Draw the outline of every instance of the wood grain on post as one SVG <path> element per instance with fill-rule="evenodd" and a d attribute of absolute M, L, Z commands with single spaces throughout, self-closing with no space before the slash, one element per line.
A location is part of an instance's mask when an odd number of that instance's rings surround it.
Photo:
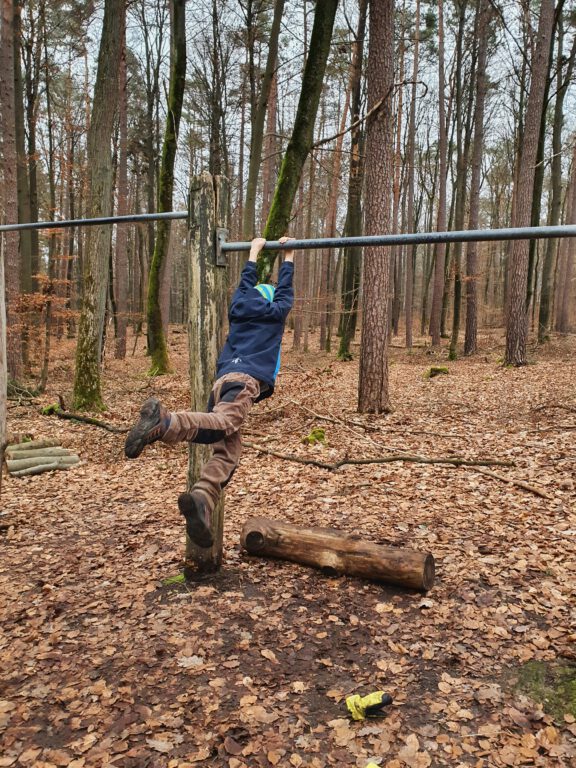
<path fill-rule="evenodd" d="M 205 172 L 193 180 L 190 191 L 189 228 L 190 267 L 189 272 L 189 316 L 188 325 L 191 395 L 191 408 L 195 411 L 205 411 L 210 392 L 214 382 L 217 358 L 224 342 L 224 333 L 227 308 L 227 269 L 216 265 L 215 234 L 217 226 L 227 228 L 228 192 L 228 179 Z M 202 549 L 186 538 L 186 560 L 202 573 L 218 570 L 222 562 L 224 505 L 222 497 L 212 516 L 212 531 L 214 543 L 211 549 Z M 199 478 L 202 466 L 213 455 L 211 446 L 190 444 L 188 483 L 190 489 Z"/>
<path fill-rule="evenodd" d="M 241 544 L 250 554 L 275 557 L 318 568 L 331 573 L 339 573 L 392 583 L 408 588 L 427 591 L 433 586 L 435 574 L 435 563 L 432 555 L 413 550 L 383 546 L 348 536 L 337 530 L 326 528 L 300 528 L 284 522 L 259 517 L 248 520 L 243 527 L 241 534 Z"/>

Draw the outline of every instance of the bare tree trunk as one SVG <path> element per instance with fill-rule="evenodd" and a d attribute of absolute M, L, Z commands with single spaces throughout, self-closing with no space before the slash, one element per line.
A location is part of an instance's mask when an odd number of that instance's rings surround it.
<path fill-rule="evenodd" d="M 186 66 L 186 49 L 185 0 L 172 0 L 172 32 L 171 41 L 172 49 L 170 81 L 158 192 L 158 212 L 166 212 L 172 209 L 174 179 L 174 168 L 184 93 Z M 156 375 L 166 373 L 170 370 L 170 366 L 161 310 L 161 292 L 163 271 L 166 267 L 170 241 L 171 221 L 158 221 L 154 253 L 151 260 L 148 287 L 147 326 L 149 349 L 151 357 L 151 374 Z"/>
<path fill-rule="evenodd" d="M 381 0 L 377 3 L 372 0 L 370 4 L 370 31 L 367 78 L 368 98 L 368 113 L 380 100 L 383 104 L 371 117 L 368 123 L 366 155 L 371 158 L 366 168 L 365 226 L 367 235 L 390 232 L 391 222 L 393 167 L 393 131 L 392 114 L 394 75 L 393 57 L 394 53 L 394 17 L 392 0 Z M 388 387 L 388 356 L 390 313 L 390 255 L 387 249 L 372 247 L 365 249 L 363 313 L 358 409 L 362 412 L 386 413 L 391 409 Z"/>
<path fill-rule="evenodd" d="M 37 30 L 37 19 L 43 17 L 45 4 L 44 0 L 40 0 L 38 9 L 33 9 L 29 3 L 27 20 L 28 36 L 25 42 L 25 80 L 26 102 L 27 146 L 27 155 L 29 186 L 30 217 L 32 221 L 37 221 L 39 217 L 38 206 L 37 155 L 36 137 L 37 133 L 37 103 L 39 88 L 42 46 L 41 41 L 41 35 Z M 34 293 L 38 289 L 37 275 L 39 271 L 39 232 L 33 229 L 30 233 L 31 245 L 31 289 Z"/>
<path fill-rule="evenodd" d="M 7 441 L 7 426 L 6 422 L 7 406 L 7 368 L 6 345 L 6 316 L 5 293 L 4 254 L 4 237 L 0 235 L 0 495 L 1 497 L 2 484 L 4 451 Z"/>
<path fill-rule="evenodd" d="M 349 108 L 352 83 L 352 73 L 351 73 L 348 87 L 346 92 L 344 105 L 339 128 L 339 133 L 334 150 L 331 174 L 331 182 L 328 202 L 326 207 L 327 213 L 324 230 L 324 237 L 332 238 L 336 236 L 337 207 L 340 190 L 340 178 L 342 159 L 342 149 L 345 129 Z M 331 290 L 333 253 L 331 249 L 324 249 L 322 253 L 321 294 L 321 302 L 322 314 L 320 320 L 320 348 L 330 352 L 331 339 L 328 332 L 330 325 L 330 317 L 333 307 L 333 298 L 331 302 L 329 296 Z"/>
<path fill-rule="evenodd" d="M 117 75 L 120 63 L 122 18 L 125 11 L 125 0 L 106 0 L 91 120 L 88 136 L 88 170 L 90 181 L 90 194 L 87 211 L 89 217 L 110 216 L 112 207 L 112 179 L 113 175 L 111 145 L 118 94 Z M 110 243 L 110 229 L 106 226 L 89 228 L 86 242 L 83 303 L 79 326 L 74 387 L 74 408 L 79 409 L 90 409 L 103 407 L 100 381 L 101 349 L 108 275 Z"/>
<path fill-rule="evenodd" d="M 477 10 L 476 36 L 478 40 L 478 56 L 476 90 L 476 99 L 474 119 L 474 139 L 472 159 L 472 172 L 470 190 L 469 229 L 478 229 L 481 176 L 481 167 L 484 139 L 484 110 L 487 87 L 486 74 L 487 52 L 487 43 L 490 32 L 491 10 L 488 0 L 479 0 Z M 478 301 L 478 243 L 470 242 L 467 247 L 466 266 L 466 322 L 464 355 L 474 355 L 477 350 Z"/>
<path fill-rule="evenodd" d="M 443 12 L 444 0 L 438 0 L 438 67 L 439 117 L 439 145 L 438 149 L 439 161 L 437 231 L 445 231 L 447 219 L 446 209 L 447 157 L 447 148 L 445 94 L 444 30 Z M 433 292 L 430 323 L 430 334 L 433 347 L 440 347 L 442 306 L 445 280 L 445 267 L 446 245 L 442 243 L 435 246 L 435 259 Z"/>
<path fill-rule="evenodd" d="M 21 20 L 22 0 L 14 0 L 14 52 L 15 106 L 17 165 L 18 197 L 18 220 L 22 222 L 31 221 L 29 182 L 28 175 L 28 165 L 25 146 L 24 94 L 21 60 L 22 24 Z M 20 234 L 20 290 L 25 293 L 30 293 L 32 289 L 32 239 L 30 230 L 23 230 Z"/>
<path fill-rule="evenodd" d="M 363 172 L 363 133 L 360 123 L 362 66 L 364 54 L 364 45 L 368 0 L 360 0 L 359 9 L 358 27 L 352 55 L 351 88 L 351 119 L 353 127 L 351 134 L 350 159 L 347 212 L 344 230 L 345 236 L 357 236 L 361 234 L 362 226 L 362 209 L 361 205 Z M 343 252 L 342 281 L 341 293 L 342 297 L 342 312 L 339 325 L 340 340 L 338 360 L 351 360 L 350 346 L 356 330 L 360 279 L 360 262 L 362 255 L 361 247 L 345 247 Z"/>
<path fill-rule="evenodd" d="M 463 46 L 464 42 L 467 0 L 460 0 L 458 4 L 459 22 L 456 47 L 455 94 L 456 150 L 457 155 L 454 204 L 454 229 L 459 230 L 464 229 L 469 154 L 470 150 L 473 90 L 470 85 L 467 95 L 464 83 L 464 57 Z M 461 269 L 462 243 L 456 242 L 454 246 L 454 296 L 452 329 L 449 347 L 449 360 L 455 360 L 457 356 L 457 347 L 459 335 L 462 304 L 462 276 Z"/>
<path fill-rule="evenodd" d="M 576 57 L 576 35 L 568 58 L 565 75 L 561 66 L 557 65 L 556 95 L 552 131 L 552 154 L 550 174 L 551 180 L 551 200 L 548 224 L 555 227 L 560 221 L 562 202 L 562 131 L 565 123 L 564 112 L 565 99 L 574 69 Z M 538 342 L 542 343 L 547 340 L 551 322 L 553 298 L 553 288 L 552 281 L 556 256 L 558 252 L 558 240 L 550 239 L 546 241 L 542 273 L 541 292 L 538 325 Z M 557 62 L 563 61 L 563 50 L 564 30 L 561 13 L 559 14 L 558 25 L 558 45 Z"/>
<path fill-rule="evenodd" d="M 416 232 L 416 223 L 414 215 L 415 151 L 416 113 L 416 94 L 419 62 L 420 0 L 416 0 L 413 64 L 411 94 L 408 131 L 407 163 L 408 167 L 407 192 L 407 226 L 409 232 Z M 406 251 L 406 277 L 405 288 L 406 348 L 411 350 L 413 343 L 413 301 L 414 267 L 416 246 L 407 246 Z"/>
<path fill-rule="evenodd" d="M 277 80 L 275 72 L 271 83 L 268 101 L 267 120 L 267 130 L 264 139 L 264 157 L 262 163 L 262 197 L 261 220 L 260 231 L 264 230 L 269 212 L 275 185 L 275 181 L 278 165 L 278 141 L 276 133 L 278 99 Z"/>
<path fill-rule="evenodd" d="M 529 226 L 531 218 L 531 206 L 534 182 L 534 169 L 537 153 L 544 94 L 549 66 L 551 36 L 554 22 L 554 0 L 542 0 L 536 43 L 532 64 L 532 75 L 522 142 L 522 153 L 519 162 L 517 189 L 515 191 L 516 206 L 513 227 Z M 505 364 L 518 366 L 527 364 L 527 337 L 528 333 L 526 303 L 529 249 L 528 241 L 518 241 L 511 242 L 510 256 L 508 266 L 508 278 L 509 292 L 507 306 Z"/>
<path fill-rule="evenodd" d="M 263 237 L 269 240 L 282 236 L 287 230 L 293 204 L 304 165 L 313 143 L 314 126 L 324 79 L 338 0 L 321 0 L 316 6 L 309 51 L 304 71 L 300 96 L 292 134 L 284 156 L 269 215 Z M 259 261 L 259 276 L 264 279 L 271 273 L 277 252 L 264 252 Z"/>
<path fill-rule="evenodd" d="M 565 238 L 563 242 L 564 256 L 562 260 L 562 274 L 559 282 L 560 288 L 558 299 L 557 310 L 556 331 L 566 333 L 570 330 L 569 315 L 569 303 L 572 290 L 572 277 L 576 255 L 576 243 L 574 238 Z M 567 194 L 566 219 L 568 224 L 576 224 L 576 142 L 573 149 L 572 166 L 572 174 Z"/>
<path fill-rule="evenodd" d="M 1 0 L 2 22 L 0 42 L 0 137 L 2 141 L 4 182 L 3 189 L 4 214 L 8 223 L 18 223 L 17 160 L 16 138 L 14 59 L 13 0 Z M 8 375 L 15 381 L 21 380 L 23 369 L 21 328 L 16 306 L 20 290 L 20 273 L 19 238 L 17 233 L 11 232 L 5 234 L 4 256 L 6 270 L 7 352 Z"/>
<path fill-rule="evenodd" d="M 256 196 L 264 135 L 264 127 L 268 102 L 276 68 L 279 35 L 285 0 L 275 0 L 273 20 L 268 43 L 268 54 L 252 125 L 249 168 L 244 211 L 243 230 L 243 239 L 250 239 L 255 236 L 256 206 Z"/>
<path fill-rule="evenodd" d="M 128 159 L 127 155 L 128 145 L 127 103 L 126 38 L 126 26 L 124 17 L 124 27 L 122 31 L 122 51 L 120 60 L 119 79 L 119 127 L 118 168 L 118 216 L 128 214 Z M 128 230 L 126 226 L 118 226 L 116 234 L 116 257 L 115 272 L 116 286 L 115 293 L 117 308 L 117 332 L 115 350 L 115 358 L 124 360 L 126 353 L 126 341 L 128 310 Z"/>

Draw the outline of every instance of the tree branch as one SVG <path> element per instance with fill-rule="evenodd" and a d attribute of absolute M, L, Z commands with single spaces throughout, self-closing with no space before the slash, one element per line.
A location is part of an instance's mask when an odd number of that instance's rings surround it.
<path fill-rule="evenodd" d="M 284 454 L 250 442 L 246 442 L 242 444 L 259 452 L 267 454 L 286 460 L 318 467 L 330 471 L 334 471 L 345 465 L 364 465 L 397 462 L 402 462 L 432 464 L 447 464 L 455 466 L 515 466 L 513 462 L 488 459 L 470 460 L 458 457 L 450 458 L 445 457 L 433 458 L 408 454 L 400 454 L 381 457 L 353 459 L 349 458 L 342 459 L 332 464 L 313 459 L 307 459 L 291 454 Z"/>
<path fill-rule="evenodd" d="M 547 500 L 551 500 L 551 496 L 542 490 L 523 481 L 505 477 L 489 470 L 476 467 L 472 470 L 492 478 L 516 486 Z"/>

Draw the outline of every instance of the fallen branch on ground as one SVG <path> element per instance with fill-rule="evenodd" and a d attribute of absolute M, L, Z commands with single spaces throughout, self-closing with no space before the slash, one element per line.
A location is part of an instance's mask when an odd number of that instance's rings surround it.
<path fill-rule="evenodd" d="M 61 419 L 73 421 L 99 427 L 113 433 L 127 433 L 130 429 L 115 426 L 94 418 L 75 413 L 65 411 L 60 408 L 61 407 L 55 404 L 41 409 L 41 415 L 54 415 Z"/>
<path fill-rule="evenodd" d="M 474 471 L 478 472 L 484 475 L 521 488 L 538 496 L 551 501 L 551 496 L 544 491 L 523 481 L 509 478 L 503 476 L 491 471 L 476 467 Z"/>
<path fill-rule="evenodd" d="M 549 409 L 560 409 L 575 413 L 576 413 L 576 406 L 566 404 L 558 403 L 545 403 L 536 406 L 531 410 L 536 411 L 541 411 Z"/>
<path fill-rule="evenodd" d="M 308 465 L 316 466 L 330 471 L 334 471 L 345 465 L 364 465 L 397 462 L 421 463 L 428 464 L 447 464 L 455 466 L 515 466 L 513 462 L 488 459 L 471 460 L 457 457 L 451 458 L 444 457 L 438 458 L 433 458 L 416 455 L 400 454 L 381 457 L 355 459 L 345 458 L 332 464 L 313 459 L 308 459 L 291 454 L 284 454 L 250 442 L 244 442 L 243 444 L 261 453 L 268 454 L 286 460 Z"/>

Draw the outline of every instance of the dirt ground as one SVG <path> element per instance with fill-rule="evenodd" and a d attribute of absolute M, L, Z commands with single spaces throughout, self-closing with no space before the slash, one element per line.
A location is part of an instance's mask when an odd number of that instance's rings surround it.
<path fill-rule="evenodd" d="M 79 453 L 83 464 L 68 471 L 4 481 L 0 531 L 0 766 L 162 768 L 196 766 L 310 768 L 366 766 L 370 762 L 389 768 L 540 766 L 576 766 L 576 394 L 576 337 L 555 340 L 548 351 L 533 350 L 534 363 L 522 369 L 503 369 L 501 337 L 484 334 L 481 355 L 451 363 L 427 349 L 393 349 L 390 376 L 395 412 L 383 417 L 356 414 L 358 362 L 338 363 L 333 355 L 293 353 L 288 333 L 275 397 L 255 407 L 245 430 L 245 439 L 274 451 L 327 461 L 408 453 L 422 456 L 513 461 L 513 467 L 479 468 L 404 462 L 345 466 L 334 472 L 247 450 L 226 495 L 224 566 L 220 573 L 187 583 L 165 583 L 182 571 L 184 529 L 175 498 L 186 487 L 187 447 L 150 446 L 136 462 L 123 458 L 123 435 L 40 415 L 40 408 L 62 397 L 70 404 L 74 348 L 58 344 L 47 394 L 31 402 L 10 403 L 9 428 L 14 434 L 57 439 Z M 427 595 L 345 576 L 331 578 L 297 564 L 251 557 L 239 548 L 242 523 L 255 514 L 302 525 L 329 526 L 379 543 L 431 552 L 436 559 L 436 583 Z M 145 397 L 156 392 L 171 410 L 188 407 L 186 333 L 174 328 L 169 341 L 175 374 L 149 380 L 142 343 L 125 361 L 105 360 L 106 422 L 127 428 Z M 345 696 L 386 690 L 395 699 L 382 718 L 355 723 L 346 715 Z M 546 671 L 560 664 L 568 676 L 557 691 L 550 671 L 546 695 L 516 687 L 525 669 L 537 663 Z M 325 429 L 326 444 L 306 445 L 301 440 L 317 427 Z M 448 365 L 449 374 L 425 379 L 431 364 Z"/>

